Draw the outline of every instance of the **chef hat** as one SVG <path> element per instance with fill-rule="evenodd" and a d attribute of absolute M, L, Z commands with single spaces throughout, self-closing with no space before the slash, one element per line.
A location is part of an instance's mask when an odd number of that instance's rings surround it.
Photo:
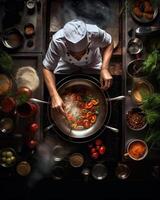
<path fill-rule="evenodd" d="M 86 24 L 83 21 L 79 20 L 75 19 L 77 20 L 73 20 L 65 24 L 63 29 L 64 31 L 64 35 L 66 39 L 68 49 L 74 52 L 79 52 L 83 50 L 87 47 L 88 43 L 87 34 Z"/>

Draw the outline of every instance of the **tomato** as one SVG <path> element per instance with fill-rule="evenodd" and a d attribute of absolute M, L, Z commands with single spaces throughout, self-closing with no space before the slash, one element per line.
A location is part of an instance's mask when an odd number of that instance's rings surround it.
<path fill-rule="evenodd" d="M 85 105 L 85 108 L 88 109 L 92 108 L 93 106 L 93 104 L 91 100 L 89 103 L 88 101 Z"/>
<path fill-rule="evenodd" d="M 96 145 L 98 146 L 102 145 L 103 141 L 100 139 L 96 139 L 95 142 Z"/>
<path fill-rule="evenodd" d="M 91 155 L 92 158 L 94 159 L 98 159 L 99 155 L 99 153 L 97 152 L 93 152 Z"/>
<path fill-rule="evenodd" d="M 99 149 L 99 153 L 102 155 L 106 152 L 106 148 L 103 144 Z"/>
<path fill-rule="evenodd" d="M 90 124 L 89 120 L 85 119 L 83 122 L 83 126 L 86 128 L 90 128 L 91 126 L 91 122 Z"/>
<path fill-rule="evenodd" d="M 38 124 L 34 122 L 34 124 L 33 122 L 30 126 L 30 131 L 33 133 L 37 132 L 39 128 L 39 125 Z"/>

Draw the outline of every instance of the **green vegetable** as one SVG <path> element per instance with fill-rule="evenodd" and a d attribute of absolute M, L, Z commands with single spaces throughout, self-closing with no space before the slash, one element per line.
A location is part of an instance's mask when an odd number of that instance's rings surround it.
<path fill-rule="evenodd" d="M 0 68 L 7 72 L 11 72 L 12 70 L 13 61 L 10 55 L 4 51 L 0 50 Z"/>

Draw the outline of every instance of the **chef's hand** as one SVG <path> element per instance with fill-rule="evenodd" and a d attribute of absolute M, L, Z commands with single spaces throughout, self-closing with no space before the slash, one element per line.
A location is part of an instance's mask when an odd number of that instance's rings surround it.
<path fill-rule="evenodd" d="M 54 96 L 52 96 L 51 99 L 51 105 L 52 109 L 56 110 L 56 111 L 61 113 L 61 114 L 65 115 L 64 107 L 65 109 L 64 103 L 60 96 L 58 95 Z"/>
<path fill-rule="evenodd" d="M 100 73 L 100 77 L 101 89 L 106 90 L 111 86 L 112 82 L 112 76 L 108 70 L 106 69 L 102 69 Z"/>

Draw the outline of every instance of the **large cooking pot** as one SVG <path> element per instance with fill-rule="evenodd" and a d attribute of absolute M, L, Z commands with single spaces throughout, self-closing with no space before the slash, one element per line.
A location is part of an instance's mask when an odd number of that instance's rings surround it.
<path fill-rule="evenodd" d="M 94 124 L 89 128 L 81 130 L 77 130 L 73 129 L 62 114 L 54 110 L 50 107 L 50 105 L 48 107 L 48 117 L 51 124 L 51 125 L 46 128 L 45 130 L 49 130 L 50 128 L 54 128 L 61 136 L 74 142 L 82 142 L 87 140 L 87 141 L 95 137 L 99 134 L 101 133 L 104 128 L 108 128 L 114 131 L 114 132 L 118 132 L 119 130 L 115 128 L 111 127 L 107 125 L 109 122 L 111 111 L 111 105 L 110 101 L 115 100 L 119 100 L 124 99 L 124 96 L 121 96 L 113 98 L 109 98 L 108 94 L 106 92 L 102 91 L 100 87 L 100 83 L 95 78 L 85 75 L 78 75 L 78 77 L 73 75 L 71 75 L 64 79 L 60 82 L 57 84 L 57 88 L 58 92 L 61 97 L 68 91 L 76 91 L 74 92 L 83 91 L 87 91 L 99 100 L 99 114 L 97 115 L 97 119 L 95 124 Z M 50 98 L 49 101 L 45 102 L 41 101 L 41 103 L 48 103 L 50 104 Z M 33 99 L 30 100 L 35 101 L 37 100 L 32 98 Z"/>

